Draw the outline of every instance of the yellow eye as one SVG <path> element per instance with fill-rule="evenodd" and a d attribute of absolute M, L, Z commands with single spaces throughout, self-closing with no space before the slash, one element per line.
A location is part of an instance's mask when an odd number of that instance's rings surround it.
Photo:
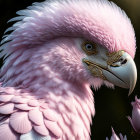
<path fill-rule="evenodd" d="M 96 45 L 97 44 L 89 42 L 85 42 L 82 44 L 82 48 L 88 56 L 89 55 L 97 54 Z"/>

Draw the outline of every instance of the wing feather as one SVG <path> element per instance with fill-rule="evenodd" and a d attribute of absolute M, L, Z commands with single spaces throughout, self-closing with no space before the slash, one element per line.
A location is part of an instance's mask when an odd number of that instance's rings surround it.
<path fill-rule="evenodd" d="M 10 126 L 17 132 L 22 134 L 27 133 L 30 131 L 31 131 L 32 127 L 31 123 L 28 118 L 28 113 L 26 112 L 17 112 L 13 114 L 12 114 L 10 118 Z"/>
<path fill-rule="evenodd" d="M 46 126 L 56 137 L 60 138 L 62 136 L 62 132 L 58 126 L 56 122 L 51 121 L 47 120 L 45 120 L 45 124 Z"/>
<path fill-rule="evenodd" d="M 41 113 L 38 109 L 34 109 L 34 110 L 29 111 L 29 119 L 34 123 L 37 125 L 42 125 L 43 123 L 43 118 L 42 111 Z"/>
<path fill-rule="evenodd" d="M 45 126 L 44 123 L 43 125 L 37 126 L 35 124 L 34 129 L 34 130 L 40 134 L 40 135 L 47 136 L 49 135 L 49 131 L 48 130 Z"/>
<path fill-rule="evenodd" d="M 16 108 L 21 110 L 28 111 L 33 109 L 33 107 L 31 107 L 26 104 L 16 104 L 15 107 Z"/>
<path fill-rule="evenodd" d="M 62 134 L 62 130 L 61 129 L 57 123 L 59 116 L 55 111 L 56 110 L 51 110 L 46 102 L 41 99 L 36 99 L 32 96 L 28 96 L 31 94 L 27 94 L 27 96 L 20 95 L 20 94 L 12 95 L 13 93 L 11 93 L 9 88 L 6 93 L 6 89 L 3 90 L 5 91 L 1 90 L 0 100 L 0 137 L 4 138 L 4 136 L 1 132 L 8 133 L 10 134 L 8 135 L 12 135 L 10 140 L 15 140 L 14 135 L 16 138 L 16 134 L 21 135 L 20 139 L 23 140 L 27 138 L 27 140 L 32 140 L 36 136 L 34 135 L 39 135 L 40 136 L 33 140 L 50 140 L 49 139 L 48 135 L 49 137 L 50 135 L 52 139 L 56 139 L 61 138 Z M 5 122 L 6 120 L 9 120 L 6 125 Z M 15 90 L 11 90 L 12 91 L 15 93 L 16 92 Z M 34 133 L 31 132 L 34 130 Z M 5 136 L 6 138 L 9 136 Z"/>
<path fill-rule="evenodd" d="M 14 95 L 0 95 L 0 102 L 7 102 L 11 100 Z"/>
<path fill-rule="evenodd" d="M 14 109 L 14 104 L 12 103 L 7 103 L 7 104 L 0 106 L 0 114 L 9 114 L 13 113 Z"/>
<path fill-rule="evenodd" d="M 0 140 L 19 140 L 19 135 L 13 132 L 11 128 L 10 128 L 8 123 L 5 124 L 1 125 L 0 126 Z"/>

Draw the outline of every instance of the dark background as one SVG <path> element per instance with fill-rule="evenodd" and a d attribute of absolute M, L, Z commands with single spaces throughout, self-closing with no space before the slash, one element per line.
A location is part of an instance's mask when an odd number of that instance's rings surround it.
<path fill-rule="evenodd" d="M 111 0 L 114 2 L 119 6 L 126 11 L 127 14 L 130 18 L 134 27 L 136 33 L 137 43 L 137 50 L 135 58 L 135 60 L 138 72 L 138 79 L 136 87 L 133 93 L 129 98 L 128 95 L 128 90 L 119 88 L 120 87 L 116 87 L 115 90 L 109 89 L 103 86 L 100 90 L 96 91 L 92 91 L 95 93 L 95 102 L 96 114 L 93 120 L 93 125 L 91 126 L 92 132 L 92 134 L 91 139 L 100 140 L 105 140 L 106 136 L 110 137 L 111 135 L 111 125 L 115 130 L 118 135 L 121 131 L 122 134 L 126 134 L 128 138 L 128 140 L 136 140 L 136 138 L 132 136 L 132 128 L 129 122 L 126 117 L 126 116 L 131 115 L 131 112 L 132 108 L 130 102 L 134 100 L 135 95 L 139 95 L 137 96 L 140 97 L 140 91 L 139 89 L 140 83 L 139 79 L 140 75 L 140 48 L 139 50 L 140 42 L 140 0 Z M 16 11 L 23 9 L 35 2 L 37 1 L 40 2 L 44 0 L 0 0 L 0 38 L 2 37 L 3 33 L 7 27 L 12 26 L 6 22 L 11 18 L 16 16 Z"/>

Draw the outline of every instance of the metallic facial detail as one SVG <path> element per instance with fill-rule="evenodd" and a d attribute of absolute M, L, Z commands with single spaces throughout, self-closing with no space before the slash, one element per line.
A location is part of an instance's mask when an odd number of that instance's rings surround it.
<path fill-rule="evenodd" d="M 121 57 L 124 53 L 124 51 L 123 50 L 119 50 L 121 51 L 110 53 L 105 54 L 108 56 L 107 64 L 114 67 L 117 67 L 119 65 L 115 64 L 115 63 L 119 61 Z"/>
<path fill-rule="evenodd" d="M 92 43 L 88 41 L 87 41 L 82 44 L 82 48 L 88 56 L 89 55 L 97 54 L 97 51 L 96 44 L 92 42 Z"/>
<path fill-rule="evenodd" d="M 106 80 L 105 76 L 103 74 L 102 69 L 106 69 L 106 68 L 100 65 L 89 61 L 90 60 L 83 59 L 83 62 L 87 64 L 88 68 L 92 74 L 94 76 L 99 77 L 105 80 Z"/>
<path fill-rule="evenodd" d="M 131 94 L 136 84 L 137 78 L 137 71 L 136 66 L 132 58 L 129 54 L 124 51 L 121 50 L 121 51 L 110 53 L 105 53 L 107 52 L 103 50 L 98 48 L 99 54 L 91 56 L 89 56 L 86 58 L 85 58 L 82 60 L 86 65 L 88 69 L 91 73 L 92 75 L 103 79 L 104 80 L 106 80 L 117 86 L 125 88 L 129 88 L 129 95 Z"/>

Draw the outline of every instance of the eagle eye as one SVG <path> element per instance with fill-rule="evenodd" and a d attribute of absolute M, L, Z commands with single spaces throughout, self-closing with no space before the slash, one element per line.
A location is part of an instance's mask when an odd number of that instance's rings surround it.
<path fill-rule="evenodd" d="M 97 53 L 97 51 L 96 44 L 91 42 L 85 42 L 82 44 L 82 48 L 87 55 L 92 55 Z"/>

